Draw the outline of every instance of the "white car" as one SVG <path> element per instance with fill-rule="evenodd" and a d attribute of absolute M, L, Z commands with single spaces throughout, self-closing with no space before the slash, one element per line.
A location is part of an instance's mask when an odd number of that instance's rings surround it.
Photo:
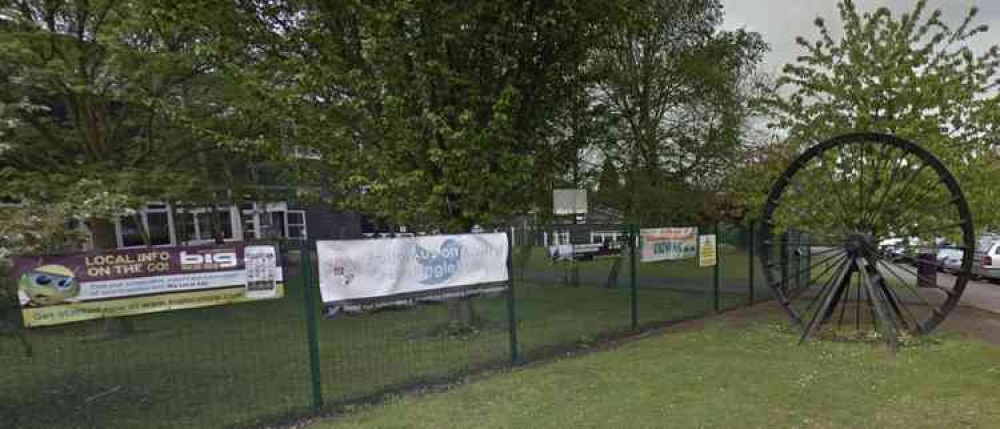
<path fill-rule="evenodd" d="M 943 248 L 938 251 L 937 256 L 938 270 L 943 272 L 954 273 L 960 269 L 964 253 L 961 249 Z"/>
<path fill-rule="evenodd" d="M 979 277 L 995 281 L 1000 281 L 1000 241 L 995 242 L 985 243 L 976 252 L 978 263 L 974 265 L 973 274 Z"/>

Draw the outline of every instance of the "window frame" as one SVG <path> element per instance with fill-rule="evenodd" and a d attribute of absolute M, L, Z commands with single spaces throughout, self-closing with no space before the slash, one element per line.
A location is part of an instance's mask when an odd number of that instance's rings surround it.
<path fill-rule="evenodd" d="M 149 228 L 148 213 L 165 213 L 167 216 L 167 227 L 169 242 L 165 244 L 155 244 L 150 246 L 156 248 L 173 246 L 177 244 L 177 240 L 173 216 L 169 203 L 157 202 L 150 202 L 138 212 L 141 225 L 145 232 L 149 233 Z M 115 235 L 117 248 L 127 249 L 136 248 L 142 248 L 147 247 L 145 244 L 129 246 L 124 246 L 125 238 L 122 218 L 125 216 L 121 216 L 114 219 Z"/>
<path fill-rule="evenodd" d="M 308 225 L 306 214 L 306 210 L 298 209 L 288 209 L 284 211 L 285 222 L 284 223 L 285 237 L 287 240 L 302 241 L 308 241 Z M 301 237 L 293 238 L 290 233 L 292 227 L 301 227 Z M 301 223 L 290 223 L 291 213 L 301 216 Z"/>
<path fill-rule="evenodd" d="M 211 244 L 215 242 L 214 238 L 202 238 L 198 219 L 200 215 L 211 215 L 212 210 L 211 207 L 198 207 L 177 210 L 176 215 L 181 216 L 192 215 L 193 238 L 184 242 L 189 245 Z M 216 210 L 228 212 L 231 236 L 222 238 L 224 242 L 232 242 L 243 241 L 242 234 L 243 230 L 242 225 L 242 214 L 237 205 L 229 206 L 216 206 Z"/>

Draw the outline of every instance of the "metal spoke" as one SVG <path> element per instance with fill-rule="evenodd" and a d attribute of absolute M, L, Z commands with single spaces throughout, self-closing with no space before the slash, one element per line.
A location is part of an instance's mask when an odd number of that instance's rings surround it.
<path fill-rule="evenodd" d="M 840 292 L 840 289 L 844 287 L 844 277 L 851 272 L 850 266 L 857 260 L 849 260 L 842 264 L 841 268 L 835 278 L 831 278 L 832 282 L 828 283 L 831 287 L 824 287 L 825 292 L 817 296 L 824 296 L 822 305 L 817 308 L 800 339 L 800 343 L 806 341 L 819 326 L 833 303 L 835 295 Z M 809 308 L 804 311 L 808 312 Z"/>
<path fill-rule="evenodd" d="M 891 175 L 888 181 L 888 186 L 884 189 L 877 205 L 877 207 L 881 207 L 885 202 L 886 197 L 888 196 L 890 191 L 896 182 L 895 180 L 906 158 L 905 156 L 903 157 L 897 157 L 894 164 Z M 863 216 L 862 221 L 874 224 L 874 217 L 878 215 L 878 212 L 873 212 L 870 216 Z"/>
<path fill-rule="evenodd" d="M 925 168 L 929 165 L 925 163 L 911 175 L 903 186 L 901 191 L 895 195 L 898 196 L 893 201 L 897 200 L 899 195 L 906 195 L 903 191 L 907 190 L 912 183 L 915 178 L 920 175 Z M 877 221 L 887 222 L 889 219 L 885 219 L 886 211 L 878 212 L 878 216 L 870 221 L 871 225 L 876 225 L 880 222 Z M 892 206 L 897 206 L 897 204 L 889 204 Z"/>
<path fill-rule="evenodd" d="M 912 290 L 912 292 L 924 305 L 930 309 L 934 309 L 934 306 L 921 296 L 917 290 L 907 282 L 892 268 L 892 264 L 879 260 L 878 262 L 882 264 L 891 274 L 905 286 Z M 917 280 L 919 281 L 919 276 L 916 276 Z M 903 269 L 903 267 L 897 267 L 898 268 Z M 916 272 L 911 274 L 916 275 Z"/>
<path fill-rule="evenodd" d="M 831 257 L 823 262 L 828 264 L 824 271 L 811 280 L 804 286 L 792 291 L 789 295 L 789 299 L 794 299 L 806 291 L 811 286 L 816 285 L 819 280 L 828 273 L 832 268 L 836 267 L 843 262 L 843 261 L 848 256 L 844 255 L 839 255 L 839 258 Z M 835 258 L 837 260 L 828 263 Z"/>
<path fill-rule="evenodd" d="M 836 137 L 808 148 L 792 162 L 768 195 L 758 252 L 767 282 L 792 320 L 803 328 L 800 341 L 807 341 L 829 323 L 831 330 L 852 329 L 849 312 L 855 315 L 855 330 L 873 329 L 881 333 L 893 348 L 898 346 L 898 334 L 903 331 L 926 333 L 936 328 L 953 308 L 970 276 L 969 259 L 959 267 L 939 262 L 945 248 L 958 249 L 968 259 L 976 243 L 969 207 L 955 178 L 937 158 L 918 145 L 887 134 L 859 133 Z M 926 283 L 921 275 L 926 269 L 956 271 L 956 282 L 952 291 L 940 284 L 940 277 Z M 932 287 L 947 294 L 943 302 L 938 292 L 927 292 Z M 942 246 L 942 239 L 954 246 Z M 938 254 L 927 261 L 927 254 Z"/>
<path fill-rule="evenodd" d="M 894 350 L 898 347 L 897 338 L 894 326 L 889 318 L 887 309 L 883 306 L 886 298 L 876 295 L 881 293 L 872 284 L 870 276 L 866 274 L 863 279 L 869 294 L 872 298 L 871 300 L 877 317 L 880 321 L 885 332 L 885 336 L 887 341 Z M 867 274 L 867 270 L 861 265 L 861 260 L 856 258 L 855 262 L 859 271 L 863 271 Z"/>
<path fill-rule="evenodd" d="M 803 311 L 804 313 L 808 313 L 809 311 L 824 294 L 828 288 L 833 286 L 836 280 L 851 263 L 850 259 L 845 257 L 842 261 L 838 261 L 837 268 L 832 276 L 824 282 L 823 286 L 817 295 L 813 297 L 813 298 Z"/>

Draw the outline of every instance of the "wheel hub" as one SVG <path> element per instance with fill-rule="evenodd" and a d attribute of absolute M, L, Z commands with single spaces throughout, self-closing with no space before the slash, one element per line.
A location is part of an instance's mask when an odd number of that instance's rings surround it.
<path fill-rule="evenodd" d="M 845 245 L 845 249 L 848 255 L 855 257 L 863 257 L 871 254 L 875 248 L 874 239 L 869 235 L 861 233 L 856 233 L 847 238 Z"/>

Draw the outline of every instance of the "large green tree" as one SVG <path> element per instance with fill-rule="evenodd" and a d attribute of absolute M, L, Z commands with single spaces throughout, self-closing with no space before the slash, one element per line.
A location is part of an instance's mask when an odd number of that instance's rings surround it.
<path fill-rule="evenodd" d="M 252 151 L 248 148 L 267 127 L 266 117 L 253 116 L 253 98 L 223 72 L 237 56 L 225 50 L 239 34 L 237 9 L 209 4 L 159 1 L 135 1 L 97 0 L 88 2 L 15 0 L 0 3 L 0 137 L 4 143 L 0 155 L 0 176 L 4 180 L 3 197 L 10 200 L 28 200 L 55 205 L 77 198 L 81 188 L 72 186 L 82 180 L 104 185 L 83 188 L 90 192 L 124 195 L 128 210 L 149 200 L 207 201 L 237 186 L 232 161 Z M 110 247 L 114 243 L 107 212 L 85 218 L 98 247 Z"/>
<path fill-rule="evenodd" d="M 599 77 L 594 92 L 596 102 L 605 106 L 618 121 L 617 139 L 603 150 L 605 168 L 615 168 L 623 175 L 625 193 L 622 208 L 634 222 L 693 220 L 695 212 L 704 211 L 720 188 L 728 168 L 733 163 L 742 143 L 741 134 L 750 106 L 744 84 L 767 48 L 757 33 L 719 30 L 724 13 L 720 2 L 712 0 L 655 0 L 641 3 L 629 11 L 622 23 L 597 46 L 592 66 Z"/>
<path fill-rule="evenodd" d="M 554 121 L 580 92 L 585 60 L 592 45 L 621 6 L 590 1 L 516 2 L 475 1 L 459 3 L 431 0 L 406 2 L 300 2 L 265 25 L 278 40 L 265 67 L 270 72 L 267 92 L 277 97 L 284 111 L 292 113 L 297 142 L 321 153 L 332 183 L 350 205 L 397 223 L 450 231 L 468 230 L 473 225 L 500 221 L 506 216 L 530 209 L 537 195 L 552 186 L 551 172 L 544 171 L 556 148 Z"/>
<path fill-rule="evenodd" d="M 927 11 L 926 1 L 918 1 L 910 11 L 896 17 L 885 7 L 870 11 L 860 11 L 852 0 L 838 2 L 839 17 L 843 24 L 843 35 L 835 38 L 825 19 L 816 18 L 817 39 L 796 38 L 804 52 L 795 63 L 786 65 L 778 81 L 780 86 L 771 104 L 775 127 L 786 136 L 775 147 L 760 151 L 755 177 L 771 179 L 787 165 L 787 161 L 808 146 L 839 134 L 860 131 L 872 131 L 893 134 L 915 141 L 935 154 L 958 176 L 973 207 L 977 224 L 997 226 L 998 200 L 993 184 L 998 173 L 997 128 L 1000 123 L 1000 98 L 996 95 L 1000 49 L 995 45 L 982 52 L 973 51 L 970 41 L 985 34 L 988 27 L 976 23 L 977 9 L 972 7 L 956 24 L 948 23 L 940 10 Z M 757 180 L 751 196 L 760 197 L 771 180 Z M 855 151 L 862 167 L 875 162 L 876 156 Z M 893 210 L 893 204 L 886 204 L 880 209 Z M 841 164 L 839 170 L 854 171 Z M 752 176 L 745 183 L 755 183 Z M 891 216 L 906 216 L 901 212 Z"/>

